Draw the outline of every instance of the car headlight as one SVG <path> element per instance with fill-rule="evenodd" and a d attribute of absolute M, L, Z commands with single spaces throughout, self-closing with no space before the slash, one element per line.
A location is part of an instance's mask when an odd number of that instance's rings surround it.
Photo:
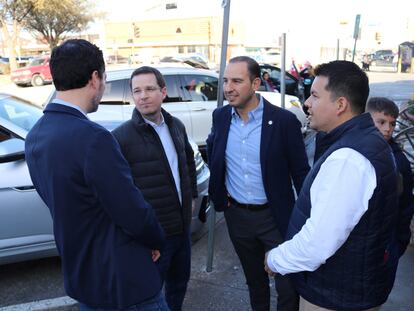
<path fill-rule="evenodd" d="M 290 102 L 292 106 L 297 106 L 295 107 L 301 108 L 301 105 L 299 101 L 295 99 L 291 99 L 293 100 L 290 100 Z"/>

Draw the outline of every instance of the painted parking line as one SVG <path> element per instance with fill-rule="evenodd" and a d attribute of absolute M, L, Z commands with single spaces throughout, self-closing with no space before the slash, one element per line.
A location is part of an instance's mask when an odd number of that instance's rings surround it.
<path fill-rule="evenodd" d="M 60 297 L 56 298 L 37 301 L 17 305 L 13 305 L 4 307 L 0 307 L 0 311 L 38 311 L 54 309 L 75 306 L 77 303 L 77 301 L 67 296 L 63 296 L 65 297 Z"/>

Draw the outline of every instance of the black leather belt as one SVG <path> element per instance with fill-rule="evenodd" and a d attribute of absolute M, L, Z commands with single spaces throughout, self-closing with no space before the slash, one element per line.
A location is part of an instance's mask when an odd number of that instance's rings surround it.
<path fill-rule="evenodd" d="M 269 207 L 268 203 L 262 204 L 245 204 L 237 202 L 235 199 L 230 196 L 228 196 L 228 199 L 231 204 L 236 207 L 246 209 L 253 211 L 258 211 L 263 210 L 269 208 Z"/>

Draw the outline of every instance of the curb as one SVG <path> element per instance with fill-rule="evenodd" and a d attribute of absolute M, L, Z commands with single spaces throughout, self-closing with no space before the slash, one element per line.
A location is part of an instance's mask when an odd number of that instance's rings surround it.
<path fill-rule="evenodd" d="M 13 305 L 0 308 L 0 311 L 37 311 L 68 310 L 78 310 L 77 306 L 78 302 L 75 300 L 67 296 L 63 296 L 65 297 L 60 297 L 56 298 L 37 301 L 17 305 Z"/>

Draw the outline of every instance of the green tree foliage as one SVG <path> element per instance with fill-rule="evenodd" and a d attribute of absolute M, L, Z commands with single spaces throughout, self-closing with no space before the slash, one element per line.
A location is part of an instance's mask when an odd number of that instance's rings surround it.
<path fill-rule="evenodd" d="M 68 33 L 74 33 L 79 32 L 87 27 L 88 23 L 94 20 L 97 16 L 94 12 L 94 7 L 93 3 L 87 0 L 36 0 L 35 7 L 28 14 L 24 21 L 23 27 L 35 35 L 40 35 L 49 45 L 52 50 L 59 42 L 63 40 Z"/>

